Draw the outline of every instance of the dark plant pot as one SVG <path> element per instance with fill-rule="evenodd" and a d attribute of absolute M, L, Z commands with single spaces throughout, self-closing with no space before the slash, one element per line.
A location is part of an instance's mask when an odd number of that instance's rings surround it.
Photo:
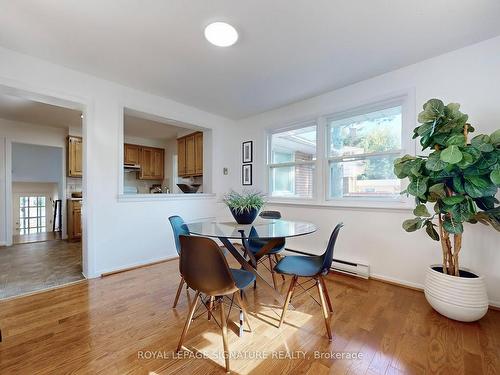
<path fill-rule="evenodd" d="M 237 211 L 230 208 L 230 210 L 234 218 L 238 224 L 250 224 L 254 221 L 259 211 L 260 210 L 256 209 L 246 210 L 242 212 Z"/>

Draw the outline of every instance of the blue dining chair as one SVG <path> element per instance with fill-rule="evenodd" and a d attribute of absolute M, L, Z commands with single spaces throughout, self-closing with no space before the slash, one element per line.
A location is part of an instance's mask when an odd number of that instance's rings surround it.
<path fill-rule="evenodd" d="M 285 246 L 285 238 L 283 238 L 281 242 L 259 259 L 256 258 L 257 262 L 254 266 L 256 270 L 259 263 L 263 263 L 267 259 L 269 262 L 269 271 L 271 272 L 273 283 L 275 290 L 277 287 L 277 283 L 275 274 L 274 269 L 275 264 L 277 264 L 279 260 L 278 255 L 280 253 L 284 250 Z M 266 245 L 267 241 L 266 239 L 260 239 L 257 234 L 253 226 L 250 232 L 250 236 L 247 242 L 247 250 L 251 252 L 255 256 L 259 252 L 262 247 Z M 281 219 L 281 213 L 278 211 L 262 211 L 259 216 L 264 219 Z M 283 275 L 282 275 L 283 282 L 285 279 Z M 275 263 L 273 265 L 273 258 Z M 254 288 L 257 286 L 254 284 Z"/>
<path fill-rule="evenodd" d="M 169 216 L 169 221 L 172 227 L 172 231 L 173 231 L 176 250 L 179 256 L 181 255 L 181 251 L 180 236 L 183 235 L 189 235 L 189 231 L 187 226 L 184 221 L 180 216 L 175 215 L 170 217 Z M 184 278 L 181 272 L 181 277 L 177 291 L 173 306 L 174 309 L 178 302 L 179 297 L 184 283 Z"/>
<path fill-rule="evenodd" d="M 329 272 L 333 258 L 333 253 L 336 241 L 340 230 L 343 226 L 343 223 L 339 223 L 332 232 L 326 249 L 322 255 L 316 256 L 286 256 L 278 262 L 274 269 L 277 273 L 292 276 L 290 286 L 284 304 L 279 326 L 283 323 L 290 300 L 300 277 L 308 278 L 314 280 L 319 294 L 328 336 L 329 340 L 333 340 L 329 321 L 329 312 L 333 312 L 332 306 L 324 278 Z"/>

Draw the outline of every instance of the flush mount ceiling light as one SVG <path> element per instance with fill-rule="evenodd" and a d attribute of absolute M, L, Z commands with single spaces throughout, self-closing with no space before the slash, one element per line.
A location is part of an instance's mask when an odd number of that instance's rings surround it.
<path fill-rule="evenodd" d="M 233 45 L 238 39 L 238 33 L 234 27 L 224 22 L 215 22 L 208 25 L 205 29 L 204 34 L 206 39 L 211 43 L 217 46 L 222 47 L 227 47 Z"/>

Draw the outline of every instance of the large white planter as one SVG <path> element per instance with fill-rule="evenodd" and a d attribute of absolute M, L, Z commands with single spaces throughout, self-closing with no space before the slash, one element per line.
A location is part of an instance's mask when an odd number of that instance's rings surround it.
<path fill-rule="evenodd" d="M 479 320 L 485 315 L 488 309 L 488 298 L 484 278 L 480 276 L 474 278 L 458 277 L 447 275 L 435 270 L 436 267 L 441 268 L 441 265 L 432 265 L 427 270 L 424 290 L 426 299 L 433 308 L 441 314 L 452 319 L 464 322 L 470 322 Z M 461 269 L 461 271 L 466 271 L 475 275 L 476 274 L 467 269 Z"/>

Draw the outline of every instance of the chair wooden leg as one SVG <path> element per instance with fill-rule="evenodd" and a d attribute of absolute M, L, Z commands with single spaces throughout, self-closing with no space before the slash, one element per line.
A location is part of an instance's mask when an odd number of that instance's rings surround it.
<path fill-rule="evenodd" d="M 293 276 L 290 285 L 286 298 L 283 308 L 283 309 L 279 324 L 280 328 L 284 320 L 288 306 L 297 282 L 298 278 L 297 276 Z"/>
<path fill-rule="evenodd" d="M 179 297 L 182 289 L 182 287 L 184 283 L 184 279 L 182 275 L 181 274 L 181 279 L 179 283 L 178 289 L 176 295 L 173 306 L 175 309 L 178 302 Z M 187 287 L 187 284 L 186 285 Z"/>
<path fill-rule="evenodd" d="M 276 275 L 274 271 L 271 256 L 268 256 L 270 268 L 271 276 L 272 274 L 273 285 L 276 290 L 277 288 L 277 286 Z"/>
<path fill-rule="evenodd" d="M 256 289 L 257 285 L 256 282 L 257 278 L 254 282 L 253 288 Z M 257 265 L 256 263 L 254 268 L 255 268 L 256 271 L 257 269 Z"/>
<path fill-rule="evenodd" d="M 239 293 L 240 292 L 235 292 L 235 294 L 237 302 L 239 305 L 243 314 L 244 319 L 246 322 L 250 332 L 252 332 L 252 330 L 249 319 L 246 307 Z M 240 325 L 244 325 L 242 323 L 240 320 Z"/>
<path fill-rule="evenodd" d="M 186 320 L 182 334 L 178 344 L 177 351 L 178 352 L 180 351 L 186 335 L 191 323 L 194 313 L 200 297 L 200 293 L 199 290 L 196 294 L 195 298 L 192 305 Z"/>
<path fill-rule="evenodd" d="M 333 313 L 333 310 L 329 294 L 325 280 L 323 276 L 320 276 L 319 278 L 322 284 L 323 289 L 329 309 L 330 312 Z"/>
<path fill-rule="evenodd" d="M 220 303 L 221 324 L 222 334 L 224 350 L 225 364 L 226 368 L 226 372 L 230 372 L 229 359 L 228 339 L 227 336 L 227 325 L 225 313 L 224 308 L 224 303 Z"/>
<path fill-rule="evenodd" d="M 331 329 L 329 321 L 329 315 L 328 308 L 327 308 L 322 284 L 319 278 L 316 282 L 317 287 L 321 302 L 321 305 L 325 322 L 327 332 L 329 340 L 330 341 L 332 341 L 332 336 Z"/>
<path fill-rule="evenodd" d="M 278 254 L 274 254 L 274 256 L 276 264 L 280 261 L 279 260 Z M 285 281 L 285 277 L 282 273 L 281 276 L 281 277 L 283 281 Z"/>
<path fill-rule="evenodd" d="M 214 302 L 214 298 L 216 297 L 211 296 L 209 297 L 208 312 L 208 320 L 211 320 L 212 312 Z"/>

